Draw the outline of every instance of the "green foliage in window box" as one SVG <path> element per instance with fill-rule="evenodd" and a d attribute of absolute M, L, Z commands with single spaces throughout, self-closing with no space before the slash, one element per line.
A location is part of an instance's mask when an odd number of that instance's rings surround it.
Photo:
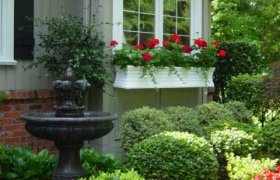
<path fill-rule="evenodd" d="M 280 140 L 279 142 L 280 136 L 280 120 L 277 120 L 268 124 L 260 130 L 256 137 L 260 143 L 262 148 L 263 154 L 271 158 L 279 158 L 280 156 Z"/>
<path fill-rule="evenodd" d="M 135 144 L 131 149 L 128 155 L 128 164 L 136 170 L 147 179 L 161 179 L 159 180 L 170 179 L 217 179 L 217 168 L 218 164 L 212 149 L 211 145 L 203 138 L 198 137 L 192 134 L 179 132 L 165 132 L 148 138 L 140 142 Z"/>
<path fill-rule="evenodd" d="M 215 69 L 213 78 L 215 86 L 214 100 L 220 102 L 226 102 L 226 90 L 231 90 L 227 86 L 229 81 L 232 76 L 236 76 L 240 74 L 244 74 L 246 73 L 250 74 L 258 72 L 263 68 L 261 61 L 261 57 L 259 52 L 255 45 L 249 43 L 243 42 L 230 42 L 228 43 L 221 43 L 218 48 L 220 49 L 226 50 L 227 56 L 223 57 L 219 57 L 215 65 Z"/>
<path fill-rule="evenodd" d="M 272 160 L 268 158 L 260 159 L 261 160 L 252 159 L 251 155 L 246 156 L 248 157 L 243 157 L 235 156 L 235 155 L 231 153 L 226 155 L 228 162 L 227 169 L 230 179 L 235 180 L 251 180 L 258 174 L 262 174 L 265 168 L 273 169 L 273 168 L 276 164 L 278 160 L 277 159 L 273 160 Z"/>
<path fill-rule="evenodd" d="M 234 116 L 235 116 L 235 120 L 236 120 L 243 123 L 251 124 L 253 123 L 252 116 L 253 118 L 253 114 L 251 110 L 250 109 L 249 111 L 244 102 L 238 101 L 230 101 L 226 103 L 225 102 L 224 106 L 233 112 Z"/>
<path fill-rule="evenodd" d="M 193 134 L 200 135 L 201 133 L 201 126 L 197 118 L 195 110 L 191 108 L 180 106 L 171 106 L 164 109 L 163 108 L 163 112 L 167 115 L 167 119 L 173 124 L 173 131 L 177 131 L 193 133 Z"/>
<path fill-rule="evenodd" d="M 107 55 L 104 53 L 105 45 L 102 34 L 99 30 L 98 24 L 94 21 L 89 25 L 83 25 L 82 20 L 76 17 L 68 16 L 64 16 L 60 18 L 44 19 L 38 19 L 39 26 L 47 30 L 39 32 L 38 35 L 40 42 L 38 46 L 43 49 L 45 53 L 39 57 L 30 65 L 26 68 L 30 68 L 39 64 L 43 64 L 50 74 L 57 78 L 62 78 L 63 75 L 68 66 L 71 66 L 77 79 L 84 79 L 95 87 L 102 87 L 108 80 L 108 73 L 105 68 L 105 66 Z"/>
<path fill-rule="evenodd" d="M 107 154 L 103 155 L 97 152 L 92 148 L 86 148 L 81 150 L 81 160 L 84 171 L 85 170 L 91 174 L 93 175 L 97 175 L 101 172 L 109 172 L 111 173 L 118 169 L 119 170 L 125 169 L 124 168 L 121 162 L 116 159 L 115 158 L 113 154 Z"/>
<path fill-rule="evenodd" d="M 131 170 L 127 172 L 121 172 L 120 170 L 116 170 L 116 171 L 109 173 L 108 171 L 107 173 L 103 172 L 101 173 L 97 176 L 91 176 L 88 178 L 82 178 L 78 180 L 144 180 L 137 172 L 132 169 L 133 170 Z"/>
<path fill-rule="evenodd" d="M 207 125 L 212 122 L 219 120 L 234 120 L 235 118 L 233 113 L 222 104 L 214 102 L 211 102 L 209 103 L 197 106 L 196 109 L 197 113 L 197 117 L 201 125 Z"/>
<path fill-rule="evenodd" d="M 1 178 L 7 180 L 17 179 L 26 180 L 51 180 L 52 171 L 56 164 L 56 159 L 54 155 L 50 155 L 47 150 L 41 150 L 38 154 L 34 153 L 31 149 L 19 147 L 14 147 L 6 145 L 2 145 L 0 148 L 0 165 L 2 169 L 2 173 Z"/>
<path fill-rule="evenodd" d="M 218 153 L 233 153 L 238 156 L 246 156 L 250 153 L 252 153 L 256 151 L 258 146 L 259 146 L 258 141 L 254 139 L 253 135 L 249 134 L 244 131 L 235 129 L 236 128 L 231 128 L 233 129 L 228 129 L 215 131 L 211 133 L 211 135 L 210 140 L 214 147 L 217 149 Z"/>
<path fill-rule="evenodd" d="M 141 107 L 143 108 L 138 108 L 127 112 L 122 116 L 121 121 L 121 146 L 125 153 L 137 142 L 138 142 L 152 135 L 160 133 L 164 131 L 172 130 L 173 127 L 171 123 L 163 112 L 154 108 L 146 107 Z"/>

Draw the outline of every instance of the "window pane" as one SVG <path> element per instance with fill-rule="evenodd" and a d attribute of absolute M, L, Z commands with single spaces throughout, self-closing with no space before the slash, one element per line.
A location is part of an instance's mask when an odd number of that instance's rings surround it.
<path fill-rule="evenodd" d="M 141 0 L 140 9 L 140 11 L 146 13 L 150 13 L 154 14 L 154 10 L 155 2 L 154 0 Z"/>
<path fill-rule="evenodd" d="M 134 11 L 138 11 L 138 0 L 123 0 L 124 4 L 124 10 Z"/>
<path fill-rule="evenodd" d="M 190 33 L 190 24 L 189 19 L 178 19 L 177 22 L 177 32 L 178 34 L 189 35 Z"/>
<path fill-rule="evenodd" d="M 124 43 L 131 44 L 135 44 L 136 41 L 137 43 L 137 36 L 138 36 L 136 32 L 124 32 L 124 35 L 125 39 Z"/>
<path fill-rule="evenodd" d="M 141 21 L 140 19 L 140 31 L 149 32 L 154 32 L 154 15 L 149 15 L 141 14 L 140 17 Z"/>
<path fill-rule="evenodd" d="M 164 34 L 172 34 L 176 33 L 176 18 L 170 17 L 164 17 Z"/>
<path fill-rule="evenodd" d="M 177 3 L 178 11 L 178 17 L 180 17 L 189 18 L 190 16 L 190 1 L 188 0 L 178 0 L 178 5 Z"/>
<path fill-rule="evenodd" d="M 138 15 L 137 13 L 125 12 L 124 13 L 124 30 L 137 31 L 138 31 Z"/>
<path fill-rule="evenodd" d="M 176 0 L 164 0 L 164 15 L 171 16 L 176 16 Z"/>

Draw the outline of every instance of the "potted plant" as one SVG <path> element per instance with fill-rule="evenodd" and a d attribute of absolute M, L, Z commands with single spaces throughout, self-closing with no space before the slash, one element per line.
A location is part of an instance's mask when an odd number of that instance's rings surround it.
<path fill-rule="evenodd" d="M 31 68 L 39 64 L 43 64 L 48 71 L 49 75 L 51 75 L 55 78 L 61 78 L 69 65 L 72 69 L 76 79 L 83 79 L 87 81 L 88 85 L 92 85 L 92 87 L 99 88 L 104 86 L 109 79 L 109 74 L 105 67 L 108 58 L 106 53 L 104 53 L 105 45 L 102 34 L 99 30 L 98 24 L 94 21 L 88 25 L 84 25 L 81 18 L 74 17 L 69 15 L 61 18 L 43 19 L 38 19 L 38 26 L 40 26 L 40 30 L 46 29 L 46 31 L 41 31 L 37 34 L 40 40 L 38 46 L 44 50 L 44 54 L 36 59 L 37 60 L 30 64 L 27 68 Z"/>
<path fill-rule="evenodd" d="M 170 41 L 164 41 L 160 43 L 158 39 L 153 38 L 145 44 L 131 45 L 125 43 L 121 49 L 118 48 L 118 42 L 113 40 L 110 44 L 114 51 L 113 62 L 116 67 L 116 76 L 114 86 L 118 88 L 132 89 L 145 88 L 163 88 L 196 87 L 212 87 L 213 85 L 212 77 L 214 69 L 213 67 L 218 56 L 226 56 L 226 51 L 222 49 L 218 51 L 218 42 L 214 42 L 213 45 L 208 45 L 207 42 L 202 39 L 196 39 L 192 46 L 183 45 L 180 36 L 176 34 L 170 36 Z M 145 78 L 147 77 L 151 78 L 148 80 Z"/>

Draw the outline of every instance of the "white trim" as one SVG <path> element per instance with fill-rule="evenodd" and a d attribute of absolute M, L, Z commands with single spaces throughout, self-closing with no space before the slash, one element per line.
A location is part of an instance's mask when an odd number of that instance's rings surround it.
<path fill-rule="evenodd" d="M 0 29 L 1 37 L 0 56 L 0 65 L 14 65 L 17 63 L 14 59 L 14 0 L 1 0 L 1 5 L 0 9 L 1 15 Z"/>
<path fill-rule="evenodd" d="M 113 23 L 112 32 L 112 39 L 117 41 L 120 44 L 116 47 L 118 48 L 122 48 L 122 43 L 124 43 L 125 42 L 123 36 L 124 38 L 123 31 L 123 0 L 112 0 L 113 6 L 113 10 L 112 15 L 113 15 L 112 19 Z"/>
<path fill-rule="evenodd" d="M 192 44 L 193 40 L 198 38 L 202 38 L 203 34 L 203 0 L 191 0 L 191 14 L 190 19 L 191 23 L 190 36 L 190 44 Z"/>
<path fill-rule="evenodd" d="M 159 39 L 160 42 L 164 41 L 163 40 L 163 30 L 164 26 L 163 25 L 163 9 L 164 3 L 163 5 L 163 0 L 155 0 L 155 38 Z"/>

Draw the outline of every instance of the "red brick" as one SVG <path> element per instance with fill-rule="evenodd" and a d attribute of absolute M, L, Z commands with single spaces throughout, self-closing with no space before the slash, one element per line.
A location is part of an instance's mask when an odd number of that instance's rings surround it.
<path fill-rule="evenodd" d="M 20 130 L 16 130 L 18 131 L 13 131 L 13 137 L 20 137 L 27 136 L 28 135 L 26 131 Z"/>
<path fill-rule="evenodd" d="M 15 144 L 21 142 L 19 140 L 21 139 L 13 137 L 11 138 L 7 138 L 5 141 L 5 143 L 10 144 Z"/>
<path fill-rule="evenodd" d="M 17 130 L 18 126 L 19 125 L 11 124 L 13 125 L 8 125 L 4 126 L 4 130 L 8 131 L 12 131 Z"/>
<path fill-rule="evenodd" d="M 14 106 L 15 110 L 18 111 L 28 111 L 28 105 L 24 104 L 18 104 Z"/>
<path fill-rule="evenodd" d="M 5 112 L 4 115 L 5 118 L 15 118 L 19 117 L 21 113 L 19 112 Z"/>
<path fill-rule="evenodd" d="M 11 122 L 11 120 L 5 119 L 1 119 L 0 122 L 0 126 L 8 124 L 12 123 Z"/>
<path fill-rule="evenodd" d="M 17 96 L 16 94 L 17 98 L 18 99 L 28 99 L 28 91 L 23 90 L 21 91 L 17 91 Z"/>
<path fill-rule="evenodd" d="M 9 105 L 0 105 L 0 112 L 5 112 L 14 110 L 13 109 L 13 107 Z"/>

